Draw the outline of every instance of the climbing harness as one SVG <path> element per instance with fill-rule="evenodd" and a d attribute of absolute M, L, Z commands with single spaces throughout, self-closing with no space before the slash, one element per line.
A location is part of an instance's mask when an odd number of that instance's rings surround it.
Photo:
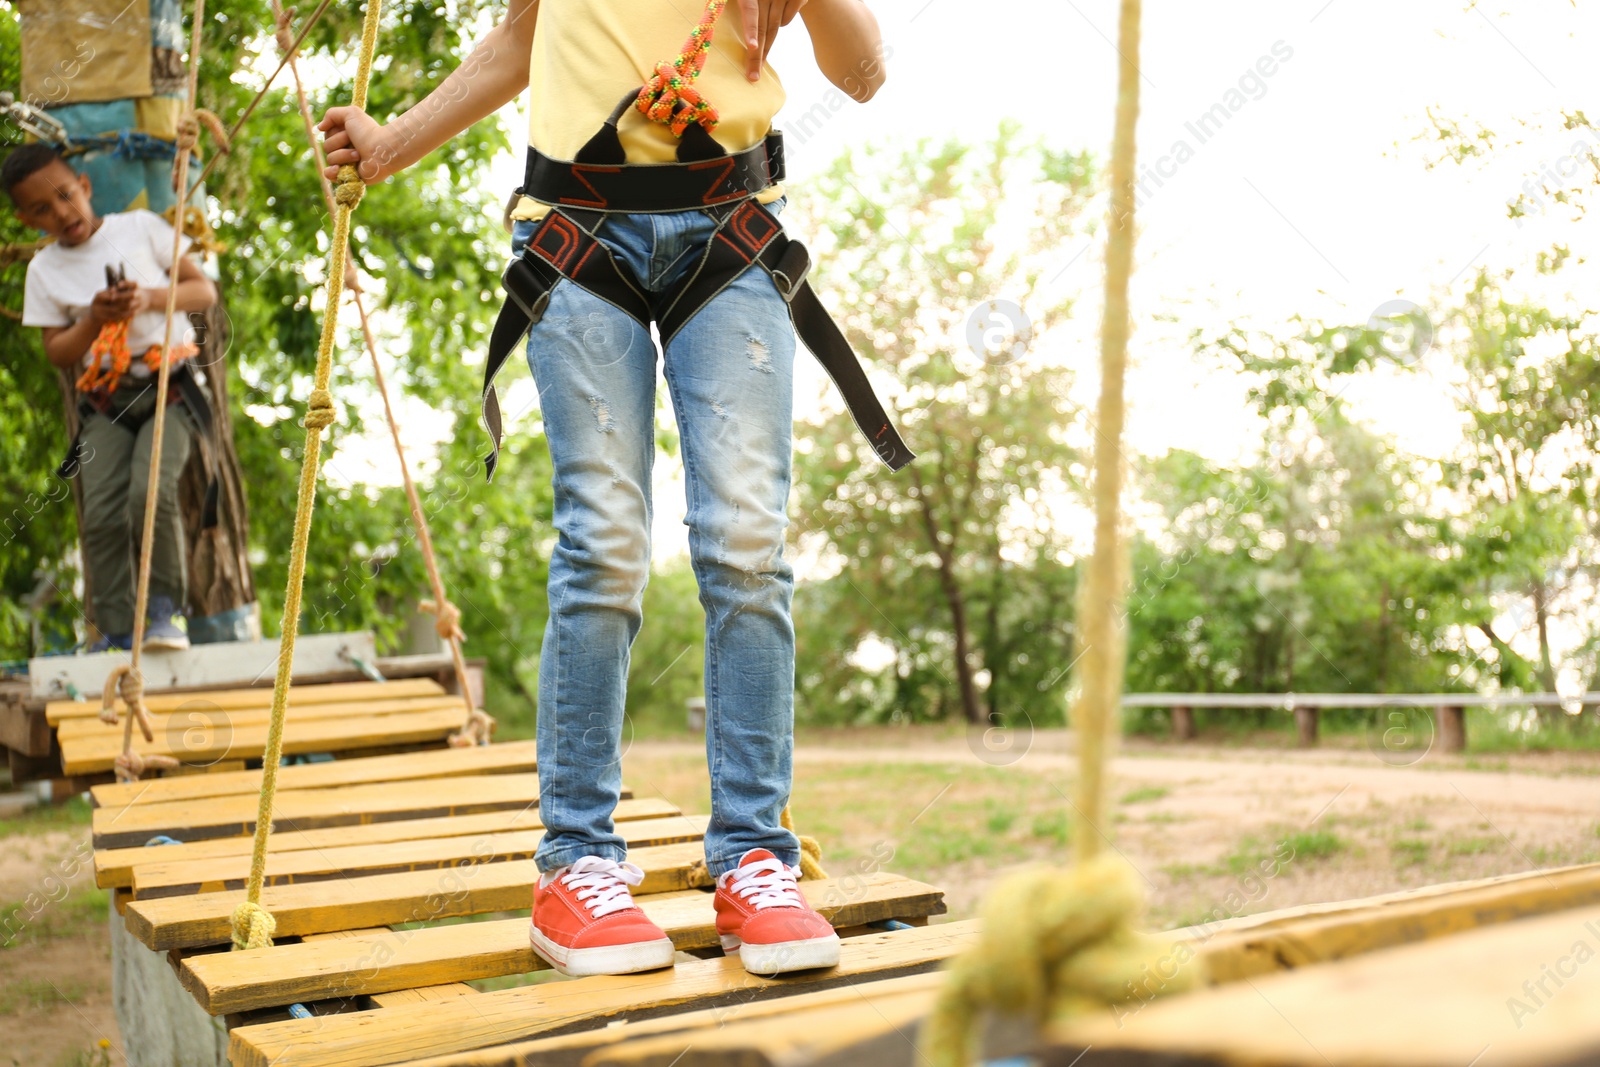
<path fill-rule="evenodd" d="M 482 415 L 492 441 L 484 466 L 492 481 L 503 436 L 503 423 L 494 380 L 517 345 L 542 316 L 554 286 L 564 278 L 619 309 L 647 328 L 654 321 L 664 348 L 684 323 L 752 266 L 765 271 L 788 306 L 796 332 L 836 384 L 856 424 L 886 466 L 897 471 L 914 458 L 877 396 L 850 345 L 806 279 L 811 260 L 803 244 L 787 236 L 780 222 L 752 198 L 784 178 L 783 135 L 776 130 L 750 149 L 731 155 L 709 135 L 718 117 L 694 87 L 724 0 L 709 0 L 705 14 L 674 62 L 658 64 L 644 88 L 628 91 L 572 161 L 558 160 L 529 145 L 523 183 L 516 192 L 550 206 L 522 252 L 508 267 L 501 281 L 508 295 L 491 334 L 483 384 Z M 597 235 L 608 214 L 676 212 L 701 209 L 716 225 L 698 262 L 666 293 L 645 293 Z M 629 164 L 618 133 L 618 121 L 631 106 L 680 135 L 675 163 Z"/>

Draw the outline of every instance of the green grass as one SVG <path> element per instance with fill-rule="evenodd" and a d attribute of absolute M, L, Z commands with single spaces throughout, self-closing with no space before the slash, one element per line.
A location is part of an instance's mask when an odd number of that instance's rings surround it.
<path fill-rule="evenodd" d="M 21 834 L 36 834 L 89 826 L 92 816 L 92 807 L 86 797 L 79 795 L 59 804 L 40 804 L 14 817 L 0 819 L 0 837 Z"/>
<path fill-rule="evenodd" d="M 1446 852 L 1452 856 L 1467 856 L 1480 854 L 1501 848 L 1504 844 L 1503 839 L 1486 837 L 1476 837 L 1451 841 L 1446 844 Z"/>
<path fill-rule="evenodd" d="M 36 944 L 77 937 L 103 926 L 107 920 L 109 901 L 108 893 L 92 886 L 73 889 L 60 899 L 44 897 L 31 903 L 25 900 L 0 906 L 0 949 L 9 949 L 25 943 Z"/>
<path fill-rule="evenodd" d="M 1121 804 L 1134 804 L 1154 801 L 1166 797 L 1170 792 L 1170 788 L 1152 786 L 1138 788 L 1125 793 L 1120 799 Z"/>
<path fill-rule="evenodd" d="M 1424 839 L 1396 839 L 1389 844 L 1397 867 L 1420 866 L 1428 860 L 1432 850 L 1432 844 Z"/>
<path fill-rule="evenodd" d="M 74 979 L 65 979 L 58 984 L 42 979 L 21 979 L 0 985 L 0 1015 L 14 1015 L 26 1011 L 38 1012 L 58 1004 L 75 1003 L 81 999 L 86 989 L 85 984 Z"/>
<path fill-rule="evenodd" d="M 1296 860 L 1317 860 L 1329 858 L 1345 850 L 1348 846 L 1338 835 L 1329 830 L 1300 831 L 1288 835 L 1283 839 L 1293 850 Z"/>
<path fill-rule="evenodd" d="M 1072 825 L 1068 814 L 1062 811 L 1041 814 L 1034 818 L 1030 827 L 1032 836 L 1037 839 L 1047 841 L 1059 846 L 1065 846 L 1070 842 Z"/>

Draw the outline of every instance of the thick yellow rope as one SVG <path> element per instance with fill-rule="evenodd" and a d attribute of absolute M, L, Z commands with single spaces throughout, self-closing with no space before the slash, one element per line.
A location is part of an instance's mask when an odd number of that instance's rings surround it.
<path fill-rule="evenodd" d="M 168 755 L 141 756 L 132 749 L 132 731 L 136 719 L 147 742 L 154 740 L 144 702 L 140 652 L 145 630 L 154 535 L 171 366 L 172 319 L 176 312 L 178 262 L 182 253 L 183 226 L 174 225 L 172 275 L 167 289 L 166 322 L 157 377 L 156 403 L 137 580 L 130 663 L 113 669 L 105 685 L 100 719 L 109 723 L 116 723 L 115 698 L 119 694 L 127 707 L 122 752 L 114 762 L 119 781 L 136 780 L 145 769 L 153 767 L 176 768 L 179 763 Z M 198 140 L 199 122 L 195 108 L 200 57 L 201 32 L 204 22 L 204 0 L 194 0 L 188 70 L 187 111 L 179 123 L 178 145 L 173 174 L 176 197 L 175 218 L 184 219 L 189 189 L 187 178 L 191 152 Z"/>
<path fill-rule="evenodd" d="M 335 410 L 329 388 L 339 306 L 345 280 L 350 217 L 366 188 L 354 166 L 340 167 L 338 184 L 334 190 L 335 209 L 324 313 L 313 384 L 305 419 L 306 443 L 299 485 L 281 629 L 281 637 L 260 795 L 246 899 L 232 914 L 233 942 L 238 949 L 270 946 L 274 924 L 270 915 L 259 905 L 271 826 L 278 765 L 281 759 L 283 731 L 299 618 L 307 550 L 320 456 L 321 432 L 335 421 Z M 381 0 L 368 0 L 351 104 L 364 108 L 376 45 Z"/>
<path fill-rule="evenodd" d="M 467 715 L 461 728 L 447 739 L 455 747 L 489 743 L 495 720 L 475 704 L 462 648 L 465 638 L 459 626 L 460 612 L 446 597 L 430 531 L 410 472 L 398 425 L 391 404 L 358 278 L 353 268 L 348 271 L 345 284 L 350 288 L 361 324 L 365 346 L 369 356 L 399 462 L 408 502 L 434 599 L 421 602 L 420 608 L 437 616 L 436 630 L 449 649 Z M 330 214 L 335 211 L 334 190 L 323 173 L 325 162 L 294 54 L 298 41 L 289 33 L 293 9 L 285 9 L 279 0 L 272 0 L 277 42 L 284 54 L 294 81 L 298 107 Z"/>
<path fill-rule="evenodd" d="M 1078 604 L 1078 635 L 1084 651 L 1072 716 L 1079 757 L 1074 844 L 1077 866 L 1067 870 L 1031 869 L 1008 876 L 991 890 L 983 910 L 982 941 L 953 963 L 922 1035 L 923 1052 L 934 1067 L 963 1067 L 974 1059 L 978 1018 L 986 1009 L 1019 1014 L 1041 1023 L 1070 1018 L 1122 1001 L 1182 991 L 1199 983 L 1199 968 L 1173 965 L 1170 943 L 1139 933 L 1134 926 L 1143 905 L 1137 875 L 1119 858 L 1102 852 L 1107 834 L 1106 769 L 1116 737 L 1125 648 L 1122 612 L 1127 572 L 1121 508 L 1125 379 L 1129 318 L 1128 291 L 1134 252 L 1135 131 L 1138 111 L 1141 0 L 1121 0 L 1119 85 L 1110 173 L 1111 194 L 1094 461 L 1095 541 Z"/>
<path fill-rule="evenodd" d="M 780 814 L 780 822 L 783 827 L 796 834 L 800 849 L 801 879 L 806 880 L 817 880 L 826 879 L 828 875 L 821 865 L 822 852 L 820 844 L 816 838 L 799 834 L 795 827 L 790 807 L 787 803 Z"/>

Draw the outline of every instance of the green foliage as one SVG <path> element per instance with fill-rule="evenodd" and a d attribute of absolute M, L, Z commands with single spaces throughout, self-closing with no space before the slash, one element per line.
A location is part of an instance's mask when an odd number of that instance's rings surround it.
<path fill-rule="evenodd" d="M 1043 275 L 1049 252 L 1081 227 L 1093 175 L 1087 157 L 1055 154 L 1003 127 L 997 139 L 979 146 L 920 143 L 910 150 L 847 155 L 815 183 L 817 208 L 805 229 L 819 234 L 820 289 L 834 297 L 851 342 L 893 370 L 896 419 L 920 458 L 893 477 L 882 469 L 844 412 L 799 433 L 793 530 L 800 555 L 815 551 L 834 576 L 804 586 L 797 597 L 799 707 L 803 717 L 826 722 L 913 721 L 953 716 L 976 722 L 1061 722 L 1073 579 L 1047 498 L 1077 483 L 1076 452 L 1068 440 L 1070 372 L 1042 340 L 1070 311 L 1070 300 L 1050 291 Z M 966 343 L 969 319 L 1001 297 L 1017 301 L 1032 325 L 1007 331 L 1002 345 L 1029 344 L 1020 359 L 986 357 Z M 858 656 L 865 646 L 887 652 L 889 667 L 869 671 Z M 1006 241 L 1009 210 L 1027 225 L 1019 240 Z"/>
<path fill-rule="evenodd" d="M 407 426 L 408 443 L 438 437 L 438 455 L 417 475 L 450 596 L 462 610 L 469 652 L 489 657 L 491 707 L 525 717 L 530 711 L 543 618 L 545 555 L 551 512 L 547 458 L 535 425 L 516 428 L 494 486 L 484 484 L 480 459 L 485 443 L 477 416 L 478 366 L 497 302 L 496 277 L 510 245 L 497 220 L 503 191 L 484 187 L 486 162 L 510 143 L 497 123 L 480 123 L 402 175 L 370 190 L 353 218 L 352 251 L 361 269 L 390 391 L 431 412 L 422 427 Z M 303 435 L 299 424 L 320 329 L 329 222 L 287 70 L 208 182 L 210 218 L 229 251 L 220 259 L 220 286 L 227 311 L 235 441 L 250 505 L 252 550 L 265 630 L 277 632 Z M 359 331 L 340 329 L 333 381 L 341 419 L 324 442 L 324 464 L 306 576 L 304 629 L 375 629 L 384 648 L 398 649 L 415 600 L 429 595 L 406 505 L 399 489 L 374 489 L 350 473 L 352 435 L 367 431 L 378 451 L 388 443 Z M 43 567 L 69 592 L 76 574 L 73 508 L 52 470 L 65 447 L 56 380 L 38 347 L 36 333 L 6 319 L 0 322 L 0 405 L 8 463 L 2 488 L 8 509 L 10 546 L 0 557 L 0 647 L 13 657 L 30 651 L 17 607 Z M 436 3 L 402 0 L 386 7 L 368 109 L 380 118 L 417 104 L 464 56 L 491 8 L 469 0 Z M 213 0 L 204 29 L 199 102 L 231 124 L 278 61 L 269 5 L 261 0 Z M 332 5 L 304 43 L 302 68 L 317 75 L 307 87 L 314 115 L 348 100 L 360 6 Z M 10 12 L 0 19 L 0 86 L 16 88 L 17 17 Z M 19 308 L 23 271 L 0 270 L 0 302 Z M 27 238 L 7 213 L 0 232 L 3 242 Z"/>

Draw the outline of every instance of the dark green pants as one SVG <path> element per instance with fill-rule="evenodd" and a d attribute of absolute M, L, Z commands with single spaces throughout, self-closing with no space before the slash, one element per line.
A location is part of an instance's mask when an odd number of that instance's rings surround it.
<path fill-rule="evenodd" d="M 79 474 L 83 503 L 85 562 L 95 624 L 102 633 L 122 635 L 132 632 L 139 546 L 143 528 L 150 459 L 155 428 L 156 389 L 153 381 L 126 382 L 112 395 L 109 409 L 103 413 L 91 411 L 84 418 L 81 434 L 81 463 Z M 168 596 L 181 611 L 186 597 L 186 546 L 178 500 L 178 483 L 192 443 L 192 421 L 181 402 L 168 406 L 164 429 L 149 590 L 150 596 Z"/>

